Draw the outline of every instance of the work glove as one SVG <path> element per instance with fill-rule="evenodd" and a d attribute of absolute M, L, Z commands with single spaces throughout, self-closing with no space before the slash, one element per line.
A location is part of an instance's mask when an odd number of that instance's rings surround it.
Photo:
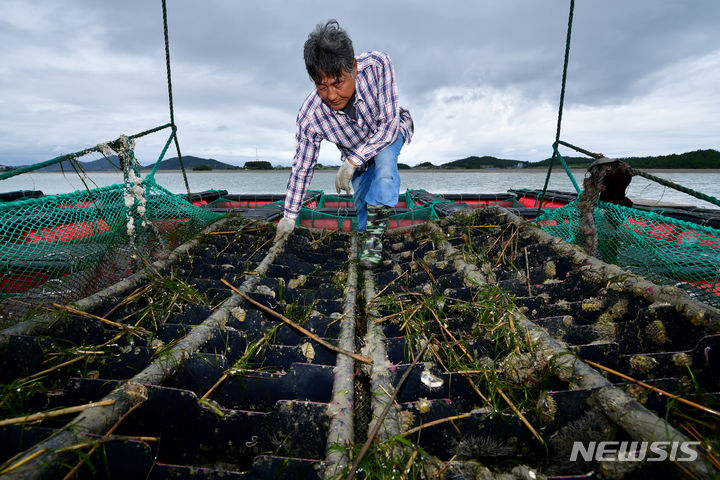
<path fill-rule="evenodd" d="M 339 195 L 341 190 L 345 190 L 349 195 L 351 192 L 351 180 L 355 172 L 356 167 L 348 161 L 344 161 L 338 171 L 335 182 L 336 190 Z"/>
<path fill-rule="evenodd" d="M 295 227 L 295 220 L 290 219 L 283 217 L 278 223 L 276 231 L 276 235 L 274 241 L 275 243 L 282 239 L 287 239 L 294 229 Z"/>

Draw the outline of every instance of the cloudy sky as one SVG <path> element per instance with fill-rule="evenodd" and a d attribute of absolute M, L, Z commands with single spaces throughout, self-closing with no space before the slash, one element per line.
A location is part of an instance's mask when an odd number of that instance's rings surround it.
<path fill-rule="evenodd" d="M 410 165 L 428 161 L 438 164 L 475 154 L 537 162 L 550 156 L 556 128 L 569 0 L 459 0 L 447 2 L 416 0 L 345 2 L 290 1 L 168 0 L 168 10 L 175 111 L 182 154 L 208 157 L 238 165 L 256 157 L 289 166 L 293 157 L 295 120 L 298 107 L 313 86 L 304 69 L 301 46 L 316 23 L 336 17 L 353 38 L 356 52 L 381 49 L 393 58 L 402 105 L 409 109 L 417 125 L 413 142 L 404 149 L 399 160 Z M 2 0 L 0 10 L 0 164 L 15 165 L 37 162 L 169 122 L 161 0 L 98 1 L 94 0 Z M 720 146 L 720 2 L 716 0 L 579 0 L 576 5 L 561 139 L 615 157 L 677 153 Z M 154 162 L 167 137 L 164 132 L 138 140 L 137 154 L 143 164 Z M 323 144 L 320 162 L 338 165 L 339 156 L 333 144 Z"/>

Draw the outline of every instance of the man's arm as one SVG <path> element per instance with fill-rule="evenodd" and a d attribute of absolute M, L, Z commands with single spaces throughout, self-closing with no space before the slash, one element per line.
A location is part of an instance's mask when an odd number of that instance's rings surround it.
<path fill-rule="evenodd" d="M 383 53 L 377 52 L 373 54 L 378 64 L 374 67 L 376 75 L 375 82 L 370 88 L 375 95 L 379 110 L 379 115 L 373 119 L 376 125 L 376 130 L 368 135 L 364 142 L 349 153 L 348 160 L 357 167 L 363 164 L 397 139 L 400 121 L 400 110 L 397 87 L 394 76 L 394 70 L 389 57 Z"/>
<path fill-rule="evenodd" d="M 284 217 L 291 220 L 296 220 L 302 205 L 302 201 L 311 181 L 319 153 L 321 138 L 306 131 L 302 125 L 298 125 L 296 151 L 290 176 L 287 185 L 284 212 Z"/>

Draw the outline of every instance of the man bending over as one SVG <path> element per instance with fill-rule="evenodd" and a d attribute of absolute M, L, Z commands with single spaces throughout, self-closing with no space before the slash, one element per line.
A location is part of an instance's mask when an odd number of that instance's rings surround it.
<path fill-rule="evenodd" d="M 307 71 L 316 86 L 304 101 L 297 116 L 296 151 L 286 193 L 284 216 L 278 224 L 276 239 L 287 238 L 294 229 L 303 198 L 309 186 L 317 160 L 322 139 L 336 144 L 340 151 L 342 163 L 335 181 L 337 193 L 344 189 L 348 194 L 352 185 L 359 232 L 366 232 L 359 262 L 368 269 L 378 265 L 382 257 L 381 238 L 386 228 L 389 211 L 398 201 L 400 181 L 397 165 L 397 158 L 404 143 L 409 143 L 413 133 L 413 122 L 408 111 L 399 105 L 393 67 L 387 54 L 376 51 L 363 53 L 355 57 L 351 39 L 335 19 L 317 26 L 304 44 L 304 58 Z"/>

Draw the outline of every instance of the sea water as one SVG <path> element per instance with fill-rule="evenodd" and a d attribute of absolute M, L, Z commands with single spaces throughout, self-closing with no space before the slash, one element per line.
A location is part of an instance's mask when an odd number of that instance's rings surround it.
<path fill-rule="evenodd" d="M 401 193 L 407 189 L 422 189 L 435 193 L 504 193 L 510 189 L 542 189 L 547 175 L 547 170 L 531 169 L 486 169 L 482 170 L 401 170 Z M 192 193 L 210 189 L 222 189 L 232 193 L 244 194 L 267 193 L 281 194 L 285 192 L 289 170 L 265 171 L 231 170 L 227 171 L 187 172 L 188 182 Z M 67 193 L 86 187 L 75 171 L 66 173 L 28 173 L 0 181 L 0 192 L 19 190 L 40 190 L 47 194 Z M 652 174 L 716 198 L 720 198 L 720 170 L 647 170 Z M 707 208 L 719 208 L 713 205 L 641 177 L 634 177 L 627 191 L 627 197 L 701 206 Z M 181 171 L 157 172 L 156 177 L 157 183 L 175 193 L 187 193 Z M 335 180 L 336 170 L 317 170 L 314 175 L 309 188 L 335 194 Z M 90 188 L 122 183 L 121 173 L 102 172 L 98 173 L 88 173 L 84 183 Z M 567 174 L 561 168 L 555 168 L 550 178 L 548 189 L 573 192 L 574 188 Z M 585 170 L 572 170 L 578 185 L 582 186 Z"/>

